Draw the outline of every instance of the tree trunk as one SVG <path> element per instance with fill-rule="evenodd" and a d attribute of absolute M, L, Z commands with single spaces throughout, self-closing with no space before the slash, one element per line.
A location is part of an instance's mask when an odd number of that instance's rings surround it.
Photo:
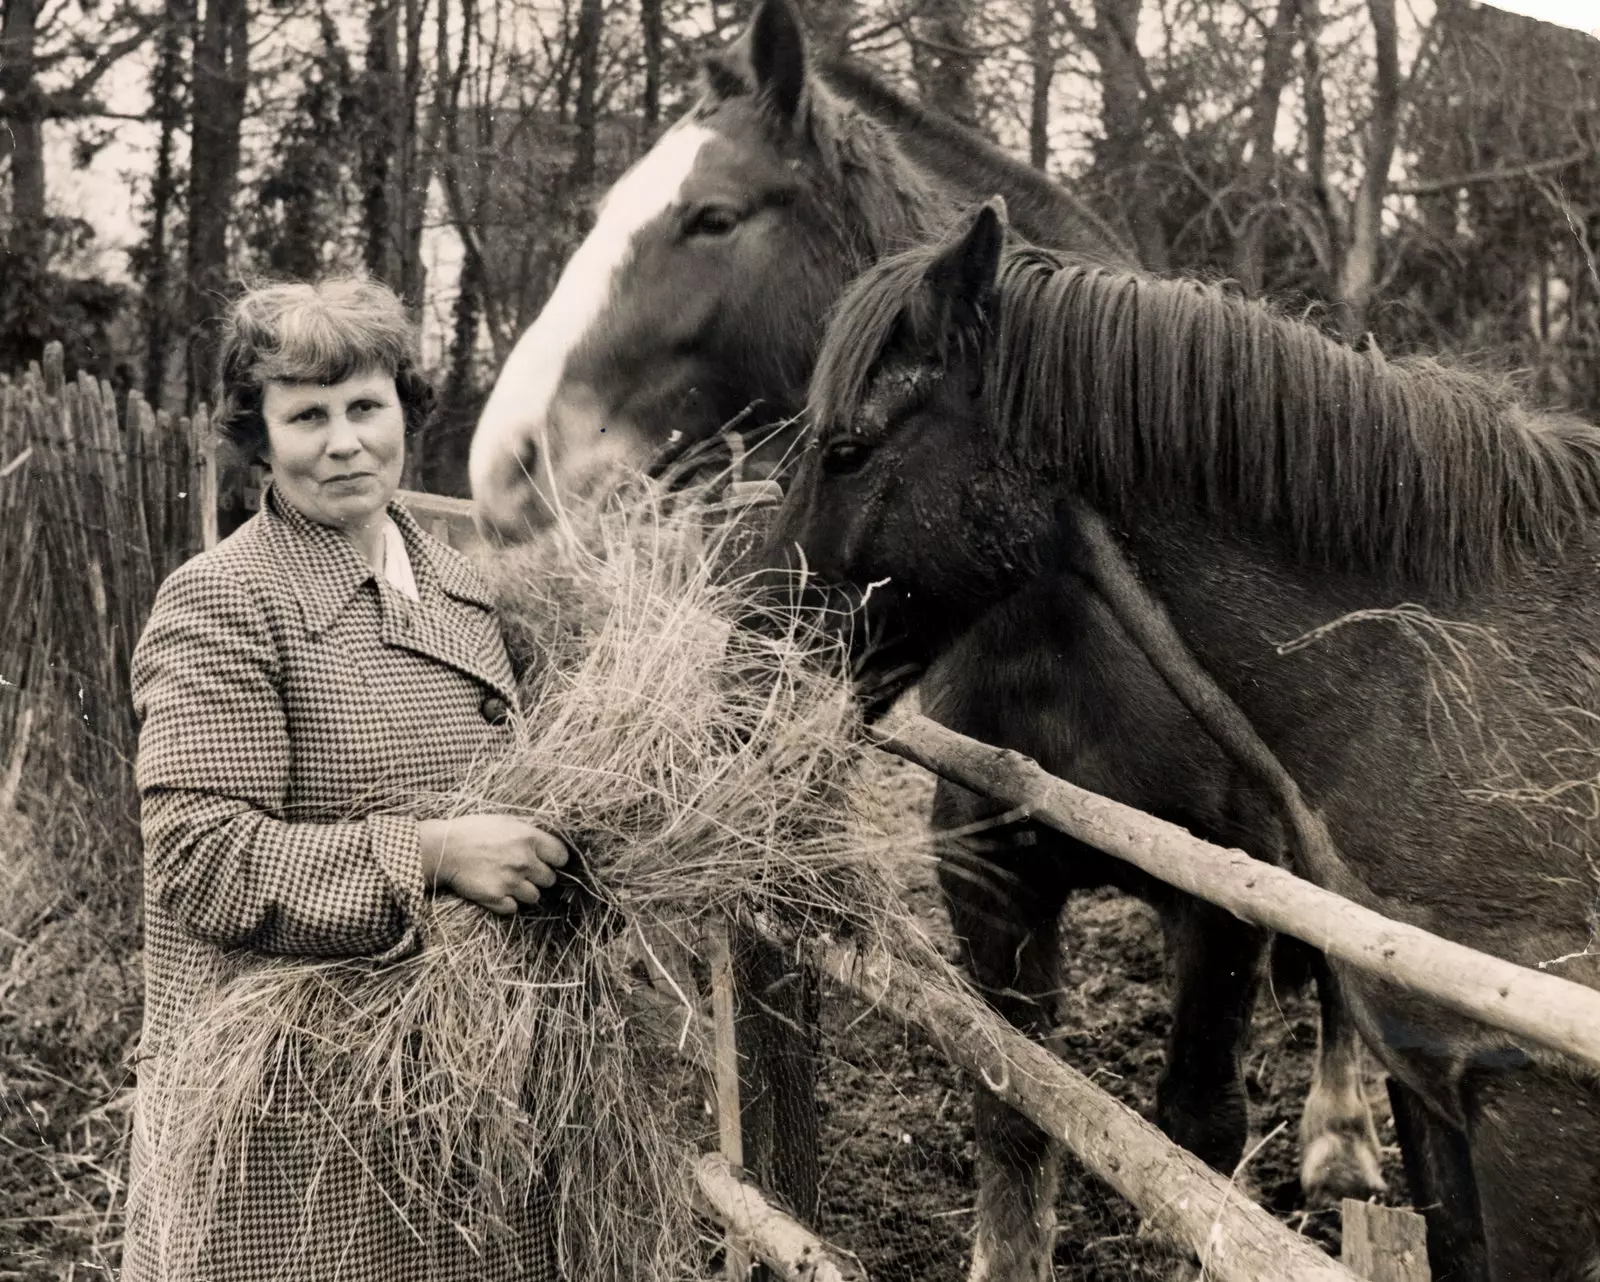
<path fill-rule="evenodd" d="M 966 124 L 976 126 L 979 120 L 974 91 L 974 78 L 980 58 L 972 48 L 968 33 L 969 10 L 973 0 L 926 0 L 920 7 L 921 16 L 913 22 L 913 68 L 922 97 L 943 112 Z"/>
<path fill-rule="evenodd" d="M 155 171 L 151 183 L 148 230 L 144 250 L 145 259 L 143 305 L 146 321 L 144 396 L 153 409 L 164 407 L 173 318 L 171 246 L 169 240 L 169 225 L 179 198 L 175 156 L 177 134 L 182 124 L 181 86 L 183 47 L 195 16 L 187 0 L 168 0 L 153 77 L 151 112 L 159 126 Z"/>
<path fill-rule="evenodd" d="M 464 258 L 453 313 L 453 329 L 438 413 L 430 426 L 422 474 L 424 487 L 430 492 L 468 497 L 467 459 L 477 411 L 483 399 L 475 385 L 474 370 L 480 326 L 482 286 L 478 259 L 470 254 Z"/>
<path fill-rule="evenodd" d="M 6 245 L 11 254 L 31 269 L 43 269 L 45 248 L 45 175 L 42 136 L 44 100 L 37 78 L 37 25 L 40 6 L 38 0 L 5 0 L 0 26 L 0 112 L 8 137 L 12 183 L 11 200 L 11 226 Z"/>
<path fill-rule="evenodd" d="M 398 85 L 400 7 L 396 0 L 371 0 L 367 16 L 366 64 L 362 79 L 361 181 L 363 262 L 369 274 L 393 287 L 398 285 L 399 268 L 395 233 L 398 130 L 395 123 L 401 96 Z"/>
<path fill-rule="evenodd" d="M 599 70 L 599 52 L 603 21 L 603 0 L 580 0 L 577 29 L 574 37 L 577 89 L 574 117 L 576 132 L 573 163 L 571 173 L 573 195 L 582 201 L 595 181 L 597 169 L 597 105 Z"/>
<path fill-rule="evenodd" d="M 422 89 L 422 32 L 426 17 L 427 0 L 405 0 L 405 43 L 404 66 L 399 78 L 400 93 L 394 120 L 395 144 L 400 164 L 395 235 L 398 260 L 397 289 L 409 307 L 420 310 L 425 290 L 425 271 L 422 258 L 422 238 L 435 148 L 436 134 L 425 140 L 419 137 L 418 110 Z"/>
<path fill-rule="evenodd" d="M 229 292 L 227 238 L 236 190 L 240 160 L 240 132 L 248 86 L 249 30 L 248 0 L 207 0 L 195 44 L 192 81 L 192 133 L 188 215 L 187 292 L 189 335 L 187 393 L 190 404 L 210 396 L 217 345 L 216 319 Z"/>
<path fill-rule="evenodd" d="M 1275 194 L 1276 133 L 1283 93 L 1293 69 L 1293 51 L 1299 7 L 1298 0 L 1281 0 L 1266 38 L 1261 81 L 1254 96 L 1250 132 L 1250 153 L 1245 174 L 1245 189 L 1252 202 L 1234 249 L 1234 275 L 1248 291 L 1259 292 L 1263 284 L 1263 249 L 1267 210 Z"/>
<path fill-rule="evenodd" d="M 1143 267 L 1159 272 L 1169 267 L 1169 253 L 1157 206 L 1146 193 L 1149 162 L 1145 140 L 1150 106 L 1145 99 L 1146 72 L 1136 41 L 1142 0 L 1095 0 L 1094 51 L 1101 70 L 1103 141 L 1101 159 L 1116 206 L 1123 210 Z"/>
<path fill-rule="evenodd" d="M 640 6 L 644 48 L 643 121 L 647 132 L 653 133 L 660 123 L 663 29 L 662 0 L 641 0 Z"/>
<path fill-rule="evenodd" d="M 1049 142 L 1050 91 L 1055 69 L 1055 56 L 1052 38 L 1055 8 L 1054 0 L 1032 0 L 1030 40 L 1030 57 L 1032 74 L 1029 137 L 1029 164 L 1042 171 L 1047 171 L 1050 151 Z"/>
<path fill-rule="evenodd" d="M 1376 60 L 1372 113 L 1368 125 L 1365 170 L 1352 213 L 1349 246 L 1339 269 L 1336 295 L 1340 309 L 1341 326 L 1348 337 L 1357 337 L 1368 328 L 1368 315 L 1376 283 L 1383 204 L 1396 143 L 1400 96 L 1400 79 L 1397 30 L 1394 0 L 1367 0 L 1374 31 Z"/>
<path fill-rule="evenodd" d="M 1348 221 L 1342 196 L 1329 177 L 1327 169 L 1327 109 L 1320 41 L 1323 21 L 1318 0 L 1301 0 L 1303 24 L 1304 94 L 1306 125 L 1306 153 L 1308 177 L 1322 220 L 1324 244 L 1314 247 L 1330 293 L 1334 293 L 1345 251 Z"/>

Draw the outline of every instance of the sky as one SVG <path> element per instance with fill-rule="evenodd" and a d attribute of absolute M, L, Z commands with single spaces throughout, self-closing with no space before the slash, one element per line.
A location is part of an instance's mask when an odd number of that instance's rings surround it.
<path fill-rule="evenodd" d="M 1491 6 L 1584 31 L 1600 39 L 1600 0 L 1490 0 Z"/>

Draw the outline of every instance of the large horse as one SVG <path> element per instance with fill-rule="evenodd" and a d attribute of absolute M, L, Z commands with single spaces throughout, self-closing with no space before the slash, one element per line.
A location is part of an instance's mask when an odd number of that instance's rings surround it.
<path fill-rule="evenodd" d="M 849 281 L 870 264 L 935 232 L 982 195 L 999 188 L 1028 236 L 1107 264 L 1131 261 L 1116 236 L 1066 191 L 969 132 L 918 107 L 849 65 L 810 72 L 804 38 L 788 2 L 759 4 L 742 45 L 710 61 L 704 98 L 605 196 L 594 229 L 566 268 L 549 302 L 508 359 L 484 412 L 472 445 L 470 473 L 479 517 L 492 532 L 513 540 L 550 521 L 564 498 L 604 480 L 617 462 L 642 466 L 670 443 L 709 439 L 731 421 L 753 430 L 800 415 L 826 315 Z M 1030 874 L 997 888 L 1000 875 L 1032 868 L 1031 829 L 989 830 L 950 860 L 949 904 L 976 973 L 1018 1024 L 1043 1031 L 1053 1024 L 1036 998 L 1053 966 L 1059 911 L 1069 888 L 1112 882 L 1147 897 L 1161 911 L 1175 977 L 1173 1027 L 1157 1113 L 1167 1132 L 1218 1167 L 1232 1169 L 1248 1131 L 1240 1057 L 1257 983 L 1263 938 L 1226 915 L 1172 893 L 1083 847 L 1055 865 L 1045 894 Z M 1360 1088 L 1355 1038 L 1331 993 L 1324 996 L 1323 1052 L 1305 1117 L 1302 1179 L 1310 1190 L 1365 1192 L 1380 1185 L 1376 1139 Z M 985 1094 L 978 1123 L 985 1207 L 1015 1205 L 1007 1190 L 1027 1181 L 1037 1145 L 1015 1142 L 1027 1130 Z M 971 642 L 977 668 L 950 667 L 940 686 L 979 693 L 994 663 L 1023 665 L 1023 656 L 999 657 L 992 634 Z M 1003 1272 L 1017 1234 L 1003 1217 L 984 1214 L 975 1255 L 978 1273 Z M 938 825 L 963 831 L 991 815 L 979 798 L 942 784 L 934 802 Z M 1005 725 L 962 721 L 949 704 L 932 707 L 954 725 L 1066 764 Z M 1145 701 L 1175 722 L 1185 715 L 1151 672 L 1143 675 Z M 1132 769 L 1130 780 L 1159 780 L 1164 761 L 1154 752 Z M 1054 709 L 1063 735 L 1074 735 L 1070 709 Z"/>
<path fill-rule="evenodd" d="M 1600 428 L 1522 407 L 1504 385 L 1424 359 L 1389 362 L 1218 288 L 1086 264 L 1070 256 L 1005 243 L 1001 213 L 991 204 L 943 240 L 882 262 L 850 288 L 830 326 L 810 389 L 815 441 L 773 530 L 774 556 L 794 544 L 824 580 L 876 585 L 871 604 L 906 653 L 968 677 L 923 693 L 944 721 L 1028 747 L 1075 779 L 1267 857 L 1288 857 L 1301 874 L 1389 915 L 1497 955 L 1600 986 L 1594 943 L 1600 822 Z M 1594 1074 L 1353 969 L 1338 975 L 1359 1026 L 1411 1103 L 1401 1126 L 1417 1202 L 1434 1204 L 1434 1278 L 1588 1282 L 1600 1276 L 1600 1084 Z M 1148 669 L 1127 666 L 1127 635 L 1138 635 L 1104 566 L 1107 547 L 1159 619 L 1282 763 L 1334 839 L 1319 849 L 1286 841 L 1282 813 L 1239 768 L 1222 773 L 1197 724 L 1175 724 L 1149 702 Z M 1023 875 L 1050 884 L 1058 858 L 1042 832 Z"/>

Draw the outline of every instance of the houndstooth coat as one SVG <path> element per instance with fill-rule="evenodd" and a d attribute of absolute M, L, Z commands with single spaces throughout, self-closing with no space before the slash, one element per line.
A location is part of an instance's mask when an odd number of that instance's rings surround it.
<path fill-rule="evenodd" d="M 389 507 L 412 559 L 421 601 L 413 603 L 375 575 L 345 537 L 306 518 L 268 489 L 259 513 L 219 546 L 181 566 L 163 585 L 133 659 L 132 686 L 141 732 L 137 765 L 146 866 L 146 1004 L 123 1276 L 126 1282 L 149 1282 L 169 1276 L 154 1231 L 161 1194 L 142 1177 L 165 1100 L 160 1088 L 163 1053 L 184 1035 L 186 1017 L 203 1005 L 218 950 L 324 957 L 399 958 L 417 950 L 423 893 L 415 819 L 407 815 L 408 797 L 456 784 L 477 755 L 500 748 L 514 679 L 485 584 L 464 557 L 425 534 L 398 502 Z M 309 1133 L 287 1109 L 255 1134 L 242 1179 L 208 1240 L 201 1276 L 207 1282 L 356 1279 L 401 1282 L 553 1278 L 548 1232 L 533 1209 L 509 1237 L 476 1254 L 450 1224 L 409 1207 L 403 1220 L 383 1171 L 351 1155 L 312 1181 Z"/>

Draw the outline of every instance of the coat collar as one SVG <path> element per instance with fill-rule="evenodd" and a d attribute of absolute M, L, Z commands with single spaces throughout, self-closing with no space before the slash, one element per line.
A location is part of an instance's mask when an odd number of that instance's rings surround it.
<path fill-rule="evenodd" d="M 376 576 L 348 538 L 338 531 L 314 522 L 281 497 L 269 480 L 263 491 L 261 510 L 268 530 L 295 571 L 293 577 L 307 631 L 314 635 L 325 631 L 364 584 Z M 391 499 L 386 511 L 400 530 L 411 557 L 420 592 L 425 596 L 430 585 L 453 597 L 493 610 L 495 602 L 484 580 L 468 561 L 428 537 L 400 501 Z"/>

